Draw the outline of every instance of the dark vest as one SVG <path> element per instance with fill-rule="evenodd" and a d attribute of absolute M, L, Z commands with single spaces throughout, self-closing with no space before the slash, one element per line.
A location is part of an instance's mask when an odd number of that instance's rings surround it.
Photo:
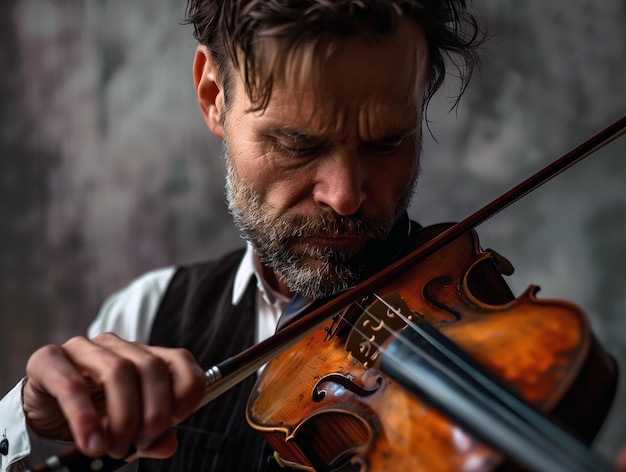
<path fill-rule="evenodd" d="M 165 294 L 157 314 L 150 341 L 154 345 L 174 347 L 184 347 L 193 353 L 199 365 L 208 368 L 253 344 L 255 329 L 255 282 L 250 283 L 240 304 L 233 307 L 231 300 L 235 273 L 243 255 L 242 249 L 216 261 L 179 268 Z M 255 380 L 253 376 L 201 409 L 175 428 L 180 447 L 175 456 L 167 460 L 139 460 L 139 471 L 177 471 L 249 471 L 266 470 L 266 459 L 269 453 L 261 436 L 246 424 L 244 409 L 249 393 Z"/>
<path fill-rule="evenodd" d="M 241 302 L 235 307 L 231 302 L 235 274 L 245 251 L 239 250 L 218 260 L 178 268 L 166 292 L 157 312 L 149 344 L 168 347 L 184 347 L 194 355 L 199 365 L 206 369 L 249 347 L 254 342 L 256 285 L 254 279 L 249 285 Z M 258 432 L 252 430 L 245 420 L 245 408 L 249 394 L 256 380 L 253 376 L 196 412 L 185 421 L 175 427 L 179 445 L 177 453 L 168 460 L 139 460 L 139 472 L 182 472 L 186 471 L 223 472 L 249 471 L 267 472 L 280 469 L 272 457 L 272 452 Z M 376 258 L 370 261 L 373 271 L 408 250 L 419 226 L 404 216 L 384 244 L 375 252 Z"/>

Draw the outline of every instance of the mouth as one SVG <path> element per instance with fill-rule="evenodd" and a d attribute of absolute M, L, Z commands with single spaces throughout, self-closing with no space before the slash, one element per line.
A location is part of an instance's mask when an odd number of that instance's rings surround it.
<path fill-rule="evenodd" d="M 342 235 L 322 234 L 316 234 L 314 235 L 304 236 L 296 238 L 291 242 L 297 247 L 320 248 L 335 250 L 343 250 L 352 253 L 360 251 L 365 246 L 365 241 L 360 237 L 354 235 L 340 234 Z"/>
<path fill-rule="evenodd" d="M 316 235 L 308 237 L 304 239 L 313 243 L 318 243 L 334 245 L 352 245 L 361 243 L 361 239 L 359 237 L 346 235 Z"/>

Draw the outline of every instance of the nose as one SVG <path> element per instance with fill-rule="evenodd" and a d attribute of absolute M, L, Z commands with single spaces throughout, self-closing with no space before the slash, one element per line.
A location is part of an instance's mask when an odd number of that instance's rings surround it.
<path fill-rule="evenodd" d="M 330 207 L 338 214 L 344 216 L 356 213 L 366 199 L 366 170 L 357 153 L 342 152 L 326 158 L 318 165 L 316 182 L 313 188 L 313 199 L 317 204 Z"/>

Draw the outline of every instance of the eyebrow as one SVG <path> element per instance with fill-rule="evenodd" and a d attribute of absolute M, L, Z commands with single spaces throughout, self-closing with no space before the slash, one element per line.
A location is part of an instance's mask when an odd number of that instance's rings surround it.
<path fill-rule="evenodd" d="M 328 139 L 323 135 L 316 135 L 287 126 L 279 126 L 275 127 L 269 126 L 262 130 L 262 134 L 272 137 L 283 137 L 291 139 L 295 142 L 320 142 Z M 416 134 L 419 132 L 419 126 L 412 126 L 414 127 L 400 128 L 396 130 L 392 129 L 380 134 L 380 137 L 368 140 L 361 140 L 361 142 L 378 142 L 395 139 L 403 139 Z"/>
<path fill-rule="evenodd" d="M 397 130 L 393 130 L 389 132 L 384 134 L 384 136 L 397 136 L 406 137 L 417 134 L 419 130 L 419 126 L 415 126 L 413 127 L 405 128 Z"/>

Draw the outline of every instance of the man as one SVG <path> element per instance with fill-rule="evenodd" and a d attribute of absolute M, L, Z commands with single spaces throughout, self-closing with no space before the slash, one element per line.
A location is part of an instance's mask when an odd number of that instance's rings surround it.
<path fill-rule="evenodd" d="M 271 1 L 189 0 L 188 12 L 199 42 L 192 71 L 200 110 L 210 131 L 224 140 L 228 170 L 227 191 L 230 210 L 249 247 L 212 262 L 149 273 L 109 300 L 89 331 L 89 338 L 75 338 L 60 346 L 47 346 L 34 353 L 27 365 L 27 377 L 2 400 L 0 415 L 6 423 L 7 454 L 0 458 L 2 469 L 17 470 L 39 439 L 72 440 L 85 455 L 124 458 L 133 444 L 137 450 L 139 470 L 262 470 L 277 467 L 261 438 L 245 424 L 243 409 L 254 379 L 249 379 L 194 414 L 206 388 L 202 366 L 208 367 L 273 333 L 280 315 L 294 295 L 307 299 L 325 298 L 344 290 L 407 251 L 418 229 L 405 215 L 418 175 L 422 119 L 427 102 L 444 80 L 444 57 L 455 56 L 465 86 L 470 77 L 479 40 L 476 24 L 461 0 L 439 1 L 345 0 Z"/>

